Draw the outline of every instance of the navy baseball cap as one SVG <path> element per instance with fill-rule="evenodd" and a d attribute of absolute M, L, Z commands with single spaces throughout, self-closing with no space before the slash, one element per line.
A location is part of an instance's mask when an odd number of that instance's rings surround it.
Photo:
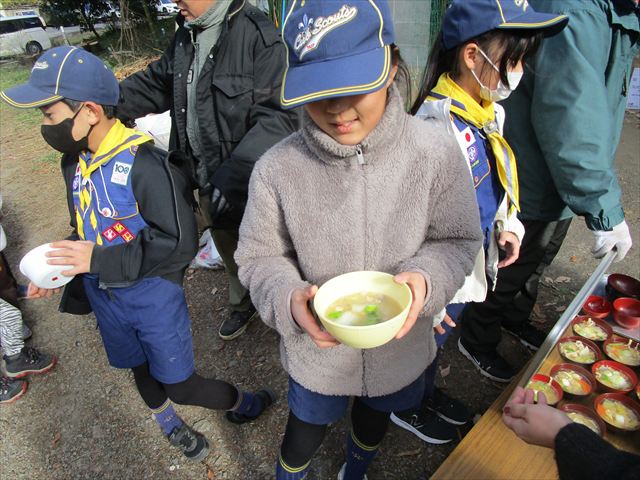
<path fill-rule="evenodd" d="M 391 70 L 392 53 L 390 46 L 395 40 L 392 19 L 387 0 L 294 0 L 284 21 L 283 34 L 287 51 L 287 68 L 284 76 L 281 94 L 281 104 L 285 109 L 328 98 L 368 93 L 378 90 L 386 84 Z"/>
<path fill-rule="evenodd" d="M 18 108 L 31 108 L 44 106 L 58 101 L 64 98 L 77 101 L 90 101 L 103 105 L 117 105 L 119 98 L 119 84 L 111 70 L 96 56 L 80 48 L 68 46 L 61 46 L 49 50 L 40 56 L 32 68 L 30 77 L 27 83 L 0 92 L 0 98 L 12 106 Z"/>
<path fill-rule="evenodd" d="M 454 0 L 445 13 L 442 26 L 443 38 L 443 45 L 446 50 L 453 48 L 469 40 L 495 29 L 538 30 L 544 30 L 547 36 L 556 34 L 568 24 L 568 17 L 564 15 L 541 13 L 536 12 L 529 4 L 527 0 Z"/>

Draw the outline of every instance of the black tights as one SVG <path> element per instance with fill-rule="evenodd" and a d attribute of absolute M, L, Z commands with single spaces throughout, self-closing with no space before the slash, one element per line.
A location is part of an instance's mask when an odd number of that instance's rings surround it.
<path fill-rule="evenodd" d="M 299 468 L 308 463 L 322 443 L 328 425 L 316 425 L 305 422 L 298 418 L 290 411 L 284 438 L 281 448 L 281 455 L 284 463 L 293 468 Z M 351 414 L 351 420 L 353 432 L 359 441 L 368 446 L 376 446 L 381 442 L 387 430 L 389 419 L 389 413 L 375 410 L 363 403 L 360 399 L 355 398 Z"/>
<path fill-rule="evenodd" d="M 146 362 L 141 365 L 132 369 L 136 385 L 141 396 L 149 408 L 156 409 L 163 405 L 169 397 L 174 403 L 181 404 L 199 406 L 211 409 L 222 410 L 229 410 L 234 407 L 238 399 L 238 390 L 232 385 L 223 381 L 204 378 L 194 372 L 187 380 L 174 384 L 164 384 L 159 382 L 151 376 Z"/>

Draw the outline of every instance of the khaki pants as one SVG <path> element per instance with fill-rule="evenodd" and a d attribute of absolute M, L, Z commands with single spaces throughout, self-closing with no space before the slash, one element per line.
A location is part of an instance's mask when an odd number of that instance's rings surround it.
<path fill-rule="evenodd" d="M 238 229 L 224 230 L 211 228 L 212 236 L 217 249 L 225 265 L 225 270 L 228 278 L 229 296 L 229 304 L 232 310 L 244 312 L 249 310 L 251 306 L 251 301 L 249 292 L 241 283 L 238 277 L 238 267 L 234 259 L 234 254 L 237 248 L 239 237 L 239 233 Z M 198 220 L 199 226 L 202 228 L 212 224 L 209 213 L 210 209 L 210 200 L 208 195 L 199 196 L 199 201 L 201 216 Z"/>

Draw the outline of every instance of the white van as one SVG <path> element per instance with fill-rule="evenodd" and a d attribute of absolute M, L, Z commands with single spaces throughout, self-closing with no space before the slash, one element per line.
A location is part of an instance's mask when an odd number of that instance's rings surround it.
<path fill-rule="evenodd" d="M 6 57 L 26 53 L 30 55 L 39 55 L 43 51 L 51 48 L 51 42 L 44 25 L 41 19 L 37 16 L 30 15 L 27 16 L 0 17 L 0 57 Z"/>

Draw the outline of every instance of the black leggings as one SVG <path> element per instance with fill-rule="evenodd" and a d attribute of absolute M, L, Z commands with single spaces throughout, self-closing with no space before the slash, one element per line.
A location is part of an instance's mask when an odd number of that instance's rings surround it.
<path fill-rule="evenodd" d="M 284 463 L 293 468 L 299 468 L 307 464 L 320 446 L 328 425 L 316 425 L 305 422 L 298 418 L 290 411 L 284 438 L 281 448 L 281 455 Z M 387 430 L 389 422 L 389 413 L 375 410 L 363 403 L 360 399 L 356 398 L 351 413 L 351 421 L 354 434 L 359 441 L 368 446 L 376 446 L 381 442 Z"/>
<path fill-rule="evenodd" d="M 187 380 L 174 384 L 164 384 L 159 382 L 151 376 L 146 362 L 141 365 L 132 369 L 136 385 L 141 396 L 149 408 L 153 409 L 160 408 L 169 397 L 174 403 L 181 404 L 199 406 L 211 409 L 222 410 L 229 410 L 234 407 L 238 399 L 238 390 L 232 385 L 223 381 L 204 378 L 194 372 Z"/>

